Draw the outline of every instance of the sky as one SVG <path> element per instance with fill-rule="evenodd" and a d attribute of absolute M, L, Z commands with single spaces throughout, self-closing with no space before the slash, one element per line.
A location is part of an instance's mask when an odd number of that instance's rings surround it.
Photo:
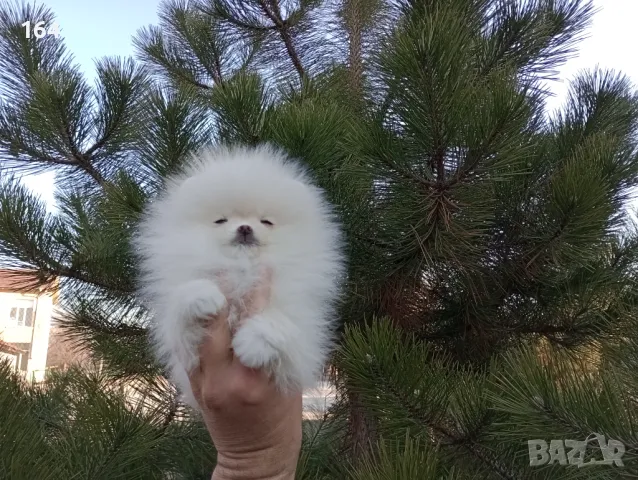
<path fill-rule="evenodd" d="M 105 56 L 117 55 L 122 56 L 134 55 L 131 38 L 140 27 L 158 23 L 157 12 L 161 0 L 43 0 L 44 4 L 51 8 L 57 16 L 61 32 L 67 46 L 90 80 L 94 78 L 93 60 Z M 566 93 L 569 79 L 581 70 L 594 67 L 611 68 L 624 72 L 638 85 L 638 56 L 635 49 L 638 44 L 638 29 L 635 22 L 638 17 L 638 0 L 595 0 L 594 4 L 599 9 L 588 32 L 588 38 L 581 42 L 578 53 L 560 69 L 559 81 L 551 83 L 551 89 L 557 95 L 548 102 L 548 108 L 553 109 L 559 107 Z M 41 196 L 51 206 L 53 202 L 53 174 L 25 177 L 25 183 Z"/>
<path fill-rule="evenodd" d="M 161 0 L 36 0 L 38 4 L 42 4 L 50 8 L 56 15 L 61 34 L 67 47 L 86 76 L 87 80 L 92 83 L 95 77 L 94 60 L 107 56 L 134 56 L 132 38 L 139 28 L 152 24 L 158 24 L 157 11 Z M 54 174 L 49 172 L 41 175 L 33 175 L 23 178 L 24 183 L 40 196 L 51 208 L 54 204 L 53 189 Z"/>

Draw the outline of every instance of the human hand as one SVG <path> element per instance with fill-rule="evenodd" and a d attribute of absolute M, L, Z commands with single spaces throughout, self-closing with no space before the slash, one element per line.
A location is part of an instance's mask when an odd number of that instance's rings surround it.
<path fill-rule="evenodd" d="M 227 308 L 210 322 L 209 331 L 200 348 L 200 364 L 190 375 L 191 387 L 200 406 L 208 429 L 218 453 L 216 466 L 212 480 L 294 480 L 301 444 L 302 398 L 301 393 L 285 395 L 278 391 L 273 382 L 264 372 L 247 368 L 240 363 L 234 355 L 231 346 L 232 336 L 228 320 L 229 312 Z M 249 316 L 263 308 L 270 296 L 269 274 L 243 303 L 245 311 L 242 316 Z"/>

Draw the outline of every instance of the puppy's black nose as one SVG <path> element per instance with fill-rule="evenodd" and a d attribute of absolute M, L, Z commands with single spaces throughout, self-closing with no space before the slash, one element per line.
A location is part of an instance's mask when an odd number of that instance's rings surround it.
<path fill-rule="evenodd" d="M 253 232 L 253 230 L 251 226 L 247 225 L 242 225 L 237 228 L 238 235 L 239 234 L 245 236 L 251 235 Z"/>

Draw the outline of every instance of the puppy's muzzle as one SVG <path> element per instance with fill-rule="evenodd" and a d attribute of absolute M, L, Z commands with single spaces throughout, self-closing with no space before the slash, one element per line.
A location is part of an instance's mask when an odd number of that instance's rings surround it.
<path fill-rule="evenodd" d="M 242 225 L 237 228 L 235 237 L 233 243 L 240 245 L 250 246 L 257 245 L 258 242 L 254 234 L 254 231 L 251 226 L 247 225 Z"/>

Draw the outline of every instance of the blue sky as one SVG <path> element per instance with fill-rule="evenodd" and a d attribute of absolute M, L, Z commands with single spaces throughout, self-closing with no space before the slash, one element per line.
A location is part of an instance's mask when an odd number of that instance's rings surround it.
<path fill-rule="evenodd" d="M 56 14 L 61 32 L 67 46 L 90 79 L 94 78 L 93 60 L 104 56 L 119 55 L 132 55 L 133 51 L 131 38 L 140 27 L 158 23 L 157 12 L 161 0 L 37 0 L 37 2 L 47 6 Z"/>
<path fill-rule="evenodd" d="M 68 47 L 89 78 L 93 78 L 93 60 L 108 55 L 133 55 L 131 38 L 139 27 L 157 23 L 157 10 L 161 0 L 43 0 L 44 4 L 48 6 L 56 13 L 62 34 Z M 638 85 L 638 56 L 634 47 L 638 44 L 638 29 L 635 22 L 638 17 L 638 0 L 594 0 L 595 4 L 600 10 L 595 16 L 588 38 L 581 43 L 578 56 L 566 63 L 560 71 L 560 81 L 551 83 L 551 88 L 557 95 L 548 103 L 550 108 L 559 107 L 567 88 L 566 81 L 573 77 L 579 70 L 596 66 L 620 70 L 628 75 Z M 26 183 L 51 204 L 53 191 L 53 177 L 49 174 L 24 179 Z"/>
<path fill-rule="evenodd" d="M 61 34 L 69 50 L 90 81 L 94 80 L 94 60 L 107 56 L 133 56 L 132 38 L 138 29 L 144 26 L 158 23 L 157 11 L 161 0 L 38 0 L 38 2 L 47 6 L 55 13 Z M 49 206 L 53 207 L 53 184 L 54 174 L 50 172 L 40 175 L 25 177 L 23 182 L 42 197 Z"/>

